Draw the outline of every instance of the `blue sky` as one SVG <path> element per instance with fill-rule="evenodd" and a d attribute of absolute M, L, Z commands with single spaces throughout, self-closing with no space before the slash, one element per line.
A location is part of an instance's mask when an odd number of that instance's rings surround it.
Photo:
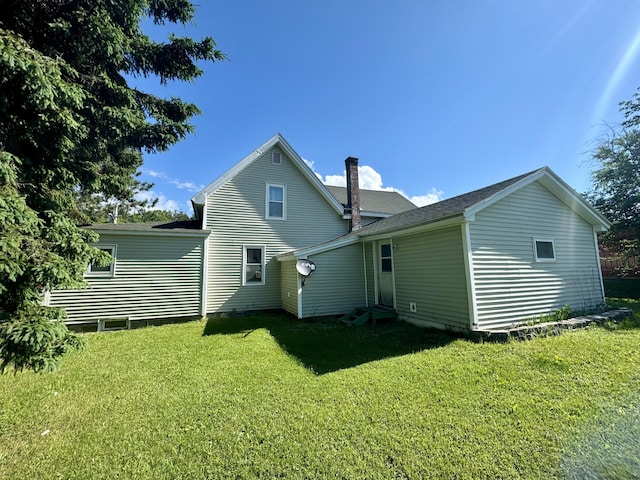
<path fill-rule="evenodd" d="M 299 0 L 250 0 L 218 1 L 200 0 L 194 26 L 161 29 L 145 23 L 145 30 L 160 40 L 168 31 L 197 38 L 210 34 L 230 61 L 203 65 L 204 75 L 192 83 L 171 83 L 162 87 L 153 78 L 132 80 L 134 85 L 164 97 L 176 96 L 197 104 L 203 113 L 194 120 L 197 132 L 162 154 L 146 155 L 141 178 L 156 183 L 152 193 L 160 199 L 159 207 L 191 212 L 188 200 L 197 192 L 276 133 L 280 132 L 322 178 L 336 184 L 344 170 L 344 159 L 351 155 L 360 158 L 362 187 L 397 189 L 420 203 L 451 197 L 548 165 L 580 193 L 590 189 L 590 153 L 606 122 L 619 123 L 618 102 L 629 99 L 640 85 L 640 0 L 398 0 L 394 1 L 350 0 L 314 2 Z"/>

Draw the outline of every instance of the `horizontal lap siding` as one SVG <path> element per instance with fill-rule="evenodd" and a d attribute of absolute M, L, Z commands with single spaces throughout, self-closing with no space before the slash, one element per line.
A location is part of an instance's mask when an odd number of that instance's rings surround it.
<path fill-rule="evenodd" d="M 393 239 L 393 260 L 396 294 L 396 308 L 401 319 L 459 330 L 468 329 L 470 322 L 461 228 L 457 226 Z M 416 312 L 410 312 L 410 302 L 416 302 Z"/>
<path fill-rule="evenodd" d="M 202 238 L 177 237 L 125 236 L 102 234 L 100 238 L 100 244 L 117 245 L 115 277 L 87 277 L 88 288 L 80 290 L 58 290 L 51 293 L 49 305 L 65 308 L 70 321 L 75 321 L 130 317 L 134 319 L 148 319 L 199 315 L 201 306 Z"/>
<path fill-rule="evenodd" d="M 206 228 L 212 231 L 209 242 L 207 308 L 208 313 L 281 308 L 281 265 L 274 257 L 280 254 L 325 241 L 346 233 L 346 223 L 304 176 L 284 152 L 275 148 L 266 152 L 246 168 L 208 197 L 206 207 Z M 242 285 L 242 257 L 243 245 L 266 245 L 265 285 Z M 286 186 L 286 220 L 265 219 L 266 183 Z M 271 160 L 272 150 L 281 151 L 282 165 L 272 165 Z"/>
<path fill-rule="evenodd" d="M 293 315 L 298 315 L 297 289 L 297 278 L 298 274 L 296 268 L 296 260 L 281 262 L 280 266 L 281 276 L 281 300 L 282 308 Z"/>
<path fill-rule="evenodd" d="M 343 314 L 357 307 L 364 307 L 366 302 L 364 283 L 364 271 L 362 257 L 362 244 L 355 244 L 315 255 L 311 258 L 316 265 L 316 270 L 307 280 L 302 290 L 303 308 L 303 316 L 307 317 L 328 315 Z"/>
<path fill-rule="evenodd" d="M 604 302 L 601 293 L 596 250 L 592 227 L 540 184 L 536 182 L 516 192 L 479 213 L 470 225 L 478 319 L 480 327 L 498 327 L 533 319 L 538 316 L 552 312 L 568 304 L 572 309 L 581 310 L 592 308 Z M 534 239 L 554 241 L 556 262 L 534 262 Z"/>

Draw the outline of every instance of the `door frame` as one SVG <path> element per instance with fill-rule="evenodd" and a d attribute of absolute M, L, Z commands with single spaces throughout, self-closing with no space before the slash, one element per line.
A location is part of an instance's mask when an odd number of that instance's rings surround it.
<path fill-rule="evenodd" d="M 374 242 L 375 246 L 376 288 L 376 304 L 396 308 L 396 297 L 395 274 L 395 264 L 393 252 L 394 250 L 394 246 L 392 238 L 379 240 Z M 390 248 L 391 272 L 383 272 L 386 273 L 390 273 L 391 285 L 392 304 L 389 305 L 382 303 L 381 288 L 382 280 L 381 282 L 382 266 L 382 261 L 381 246 L 388 244 Z"/>

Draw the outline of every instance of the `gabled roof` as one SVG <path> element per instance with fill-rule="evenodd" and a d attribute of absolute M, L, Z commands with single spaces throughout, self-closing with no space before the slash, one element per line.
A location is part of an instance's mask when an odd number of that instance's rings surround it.
<path fill-rule="evenodd" d="M 424 228 L 433 228 L 448 221 L 460 223 L 464 221 L 473 221 L 476 214 L 501 199 L 533 182 L 538 181 L 560 200 L 599 231 L 606 231 L 612 225 L 606 218 L 591 206 L 576 192 L 563 181 L 547 166 L 537 170 L 461 195 L 419 208 L 412 209 L 377 221 L 348 234 L 327 242 L 284 254 L 279 260 L 289 256 L 311 255 L 353 243 L 363 238 L 372 238 Z"/>
<path fill-rule="evenodd" d="M 592 207 L 576 192 L 547 167 L 539 169 L 477 190 L 429 205 L 392 216 L 368 225 L 354 232 L 359 237 L 378 235 L 404 230 L 445 220 L 449 218 L 458 217 L 462 220 L 472 221 L 475 214 L 517 190 L 535 181 L 539 181 L 570 208 L 601 232 L 610 227 L 610 222 Z"/>
<path fill-rule="evenodd" d="M 199 215 L 202 207 L 205 203 L 207 197 L 225 184 L 249 166 L 261 156 L 274 146 L 279 146 L 286 154 L 311 184 L 339 214 L 343 214 L 344 210 L 342 204 L 329 192 L 325 186 L 306 163 L 289 144 L 279 132 L 255 150 L 203 189 L 192 198 L 195 212 Z"/>
<path fill-rule="evenodd" d="M 397 192 L 391 191 L 387 191 L 360 189 L 360 211 L 371 216 L 386 216 L 395 214 L 416 208 L 417 206 Z M 334 196 L 339 202 L 346 206 L 347 200 L 347 187 L 325 185 L 326 187 Z"/>

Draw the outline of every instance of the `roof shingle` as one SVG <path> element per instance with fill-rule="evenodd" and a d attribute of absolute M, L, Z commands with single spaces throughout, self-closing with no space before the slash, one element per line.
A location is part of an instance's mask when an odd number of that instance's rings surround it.
<path fill-rule="evenodd" d="M 538 171 L 536 170 L 468 193 L 467 193 L 429 205 L 400 213 L 365 226 L 355 232 L 358 236 L 375 235 L 429 223 L 449 217 L 461 214 L 468 208 L 481 202 L 500 192 L 506 188 L 524 178 L 529 176 Z"/>
<path fill-rule="evenodd" d="M 417 208 L 412 202 L 397 192 L 393 191 L 387 191 L 360 189 L 360 201 L 361 211 L 380 213 L 392 215 Z M 346 187 L 324 185 L 327 189 L 339 202 L 346 206 L 347 202 L 347 191 Z"/>

